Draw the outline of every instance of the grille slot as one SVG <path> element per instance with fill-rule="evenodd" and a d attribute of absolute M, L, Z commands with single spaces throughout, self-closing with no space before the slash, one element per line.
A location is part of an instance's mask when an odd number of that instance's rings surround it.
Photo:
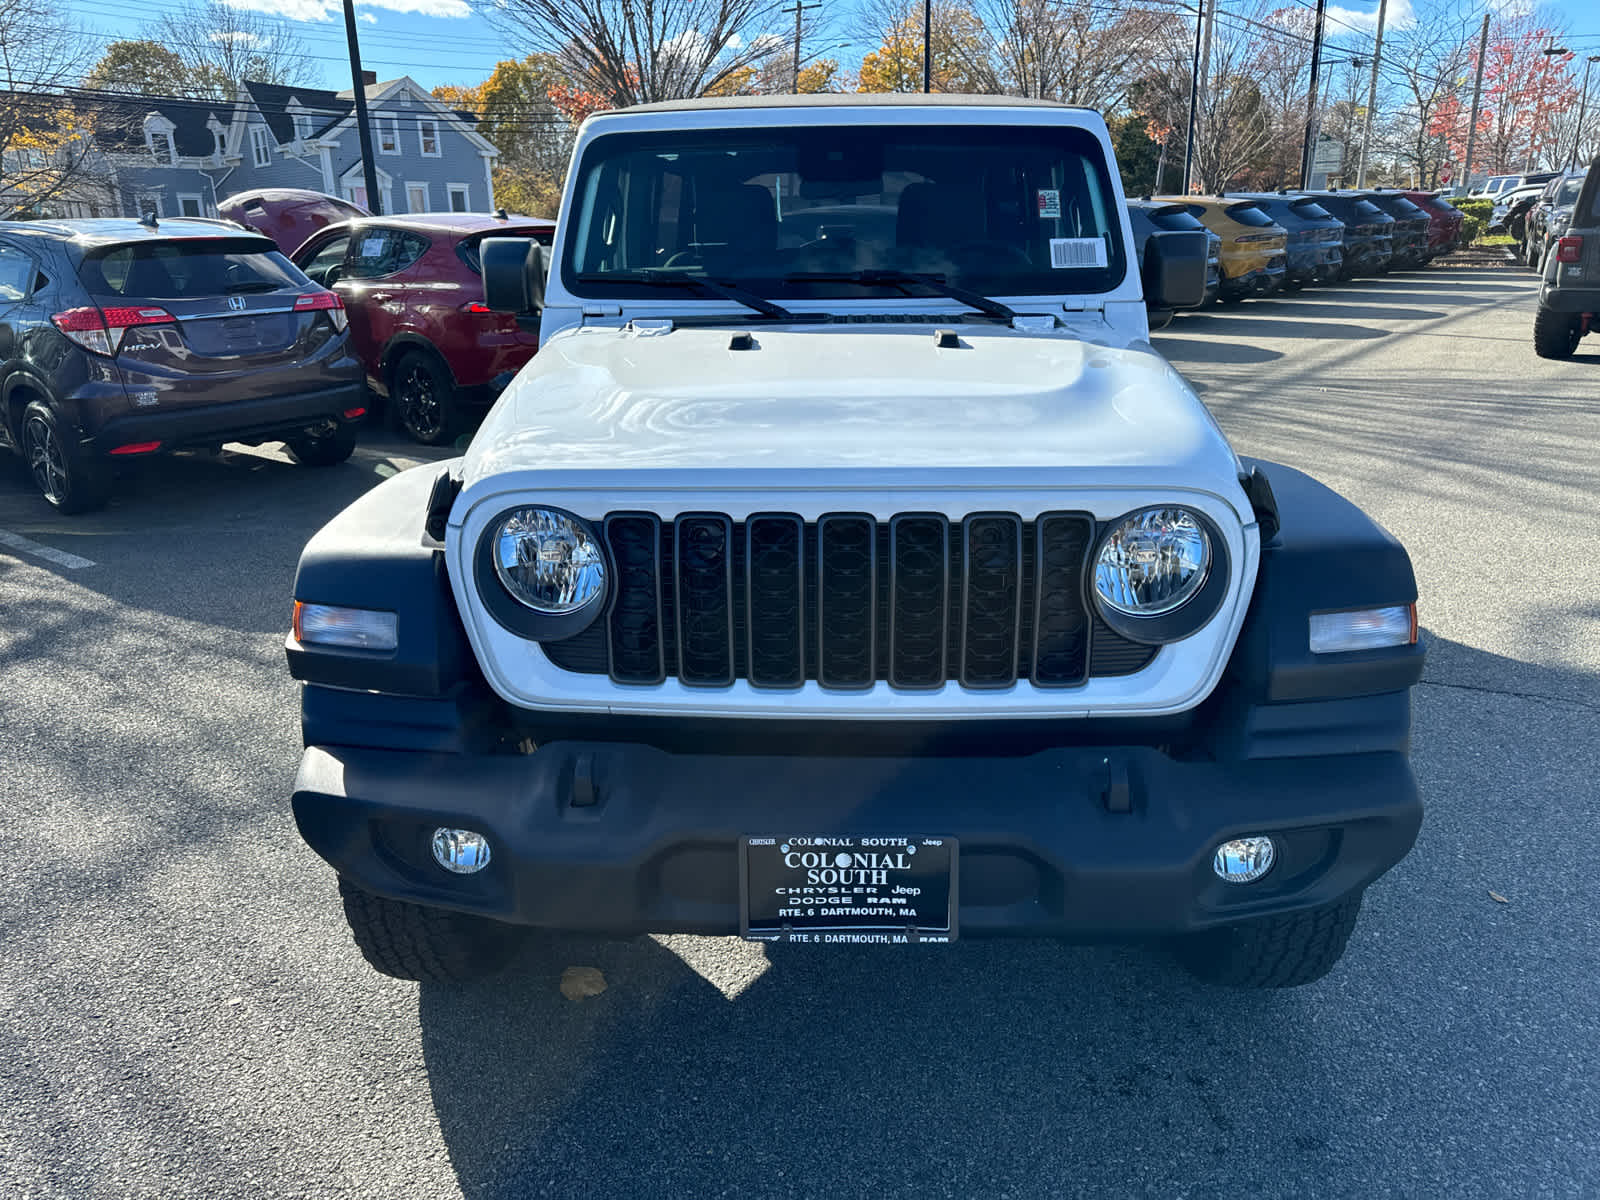
<path fill-rule="evenodd" d="M 969 516 L 963 523 L 964 586 L 960 681 L 966 687 L 988 688 L 1009 686 L 1017 680 L 1017 654 L 1020 635 L 1023 564 L 1022 557 L 1022 522 L 1009 513 Z"/>
<path fill-rule="evenodd" d="M 874 683 L 877 613 L 877 529 L 873 517 L 860 515 L 832 515 L 823 517 L 817 525 L 819 580 L 817 605 L 819 680 L 824 687 L 865 689 Z"/>
<path fill-rule="evenodd" d="M 942 515 L 898 515 L 890 521 L 889 568 L 889 683 L 900 688 L 935 688 L 945 683 L 949 632 L 949 566 L 948 523 Z"/>
<path fill-rule="evenodd" d="M 798 687 L 805 681 L 805 525 L 797 515 L 754 516 L 745 524 L 746 552 L 746 630 L 748 642 L 748 678 L 757 686 Z"/>
<path fill-rule="evenodd" d="M 1072 686 L 1084 682 L 1089 674 L 1089 618 L 1078 590 L 1093 533 L 1092 522 L 1076 514 L 1048 514 L 1035 523 L 1035 582 L 1033 615 L 1032 680 L 1038 686 Z"/>
<path fill-rule="evenodd" d="M 661 522 L 651 514 L 615 514 L 606 520 L 605 530 L 617 576 L 615 596 L 608 618 L 609 669 L 612 677 L 622 683 L 655 684 L 665 679 L 664 641 L 662 637 Z"/>
<path fill-rule="evenodd" d="M 683 683 L 704 686 L 725 686 L 734 680 L 733 531 L 730 519 L 712 513 L 682 516 L 675 524 L 676 573 L 675 584 L 679 676 Z"/>
<path fill-rule="evenodd" d="M 1097 529 L 1088 513 L 1046 513 L 1031 523 L 1006 513 L 975 513 L 956 525 L 940 514 L 905 513 L 881 523 L 864 514 L 831 514 L 810 525 L 794 514 L 768 513 L 737 524 L 722 514 L 691 513 L 667 523 L 648 513 L 610 515 L 603 525 L 617 579 L 607 617 L 574 637 L 541 646 L 554 665 L 577 673 L 607 673 L 620 684 L 651 685 L 673 677 L 690 686 L 720 687 L 742 678 L 759 688 L 794 688 L 811 679 L 832 690 L 861 690 L 882 680 L 899 689 L 931 689 L 955 680 L 970 688 L 1002 688 L 1024 679 L 1044 688 L 1071 688 L 1092 678 L 1132 674 L 1148 665 L 1159 649 L 1121 638 L 1085 605 L 1085 566 Z"/>

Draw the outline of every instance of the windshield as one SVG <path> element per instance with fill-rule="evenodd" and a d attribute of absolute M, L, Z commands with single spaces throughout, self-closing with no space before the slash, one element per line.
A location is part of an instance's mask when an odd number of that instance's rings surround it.
<path fill-rule="evenodd" d="M 1291 203 L 1291 207 L 1294 212 L 1301 217 L 1310 220 L 1332 220 L 1332 214 L 1315 201 L 1309 200 L 1298 200 Z"/>
<path fill-rule="evenodd" d="M 1204 224 L 1182 207 L 1174 206 L 1170 208 L 1157 210 L 1151 214 L 1150 219 L 1155 226 L 1163 230 L 1172 231 L 1190 231 L 1204 229 Z"/>
<path fill-rule="evenodd" d="M 1555 206 L 1571 206 L 1576 204 L 1584 181 L 1583 176 L 1574 176 L 1564 180 L 1560 189 L 1553 202 Z"/>
<path fill-rule="evenodd" d="M 700 275 L 776 298 L 849 298 L 906 292 L 877 272 L 915 273 L 990 296 L 1111 291 L 1126 273 L 1119 207 L 1097 139 L 1085 130 L 1059 127 L 895 126 L 782 127 L 610 135 L 594 140 L 580 162 L 572 225 L 562 265 L 564 285 L 578 296 L 637 297 L 662 294 L 642 275 L 665 273 Z"/>

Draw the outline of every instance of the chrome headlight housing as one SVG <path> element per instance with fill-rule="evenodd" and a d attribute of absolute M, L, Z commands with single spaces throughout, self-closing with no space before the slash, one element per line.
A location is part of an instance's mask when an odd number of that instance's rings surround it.
<path fill-rule="evenodd" d="M 584 630 L 604 611 L 610 575 L 603 539 L 589 523 L 564 510 L 527 504 L 503 512 L 488 524 L 479 540 L 475 572 L 479 595 L 497 622 L 532 640 L 559 640 Z"/>
<path fill-rule="evenodd" d="M 559 510 L 530 507 L 513 510 L 497 523 L 493 543 L 493 565 L 500 582 L 513 599 L 538 613 L 557 616 L 576 613 L 602 598 L 606 583 L 605 559 L 598 539 L 581 521 Z"/>
<path fill-rule="evenodd" d="M 1136 510 L 1105 525 L 1090 563 L 1090 591 L 1101 616 L 1117 633 L 1136 641 L 1161 644 L 1186 638 L 1203 626 L 1220 607 L 1227 588 L 1227 551 L 1221 533 L 1203 513 L 1176 505 L 1159 505 Z"/>

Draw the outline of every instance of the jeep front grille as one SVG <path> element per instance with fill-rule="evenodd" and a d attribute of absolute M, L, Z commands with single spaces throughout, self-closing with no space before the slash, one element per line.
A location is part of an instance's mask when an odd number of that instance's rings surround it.
<path fill-rule="evenodd" d="M 602 524 L 617 576 L 608 613 L 583 633 L 541 646 L 556 667 L 646 686 L 672 677 L 689 686 L 722 687 L 742 679 L 760 688 L 796 688 L 809 679 L 831 690 L 861 690 L 881 681 L 901 689 L 932 689 L 953 681 L 969 688 L 1004 688 L 1024 679 L 1039 687 L 1073 687 L 1093 676 L 1127 675 L 1148 665 L 1156 649 L 1121 638 L 1085 609 L 1084 564 L 1094 540 L 1094 520 L 1086 513 L 1047 513 L 1031 523 L 1008 513 L 979 513 L 954 522 L 938 514 L 907 513 L 883 522 L 862 514 L 831 514 L 811 524 L 792 514 L 760 514 L 739 523 L 720 513 L 687 514 L 670 523 L 644 513 L 613 513 Z"/>

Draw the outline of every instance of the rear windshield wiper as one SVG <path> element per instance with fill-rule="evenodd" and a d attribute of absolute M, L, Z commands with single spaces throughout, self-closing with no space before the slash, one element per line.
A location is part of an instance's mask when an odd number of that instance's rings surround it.
<path fill-rule="evenodd" d="M 576 278 L 579 283 L 624 283 L 664 287 L 691 288 L 739 303 L 771 319 L 784 320 L 798 320 L 796 314 L 754 293 L 722 280 L 679 272 L 616 271 L 580 273 Z"/>
<path fill-rule="evenodd" d="M 993 317 L 1009 321 L 1017 316 L 1016 312 L 1004 304 L 967 289 L 948 284 L 942 274 L 923 274 L 894 269 L 864 269 L 855 271 L 833 272 L 794 272 L 783 277 L 785 283 L 806 282 L 844 282 L 898 287 L 909 296 L 909 285 L 919 285 L 967 305 L 977 311 Z"/>

